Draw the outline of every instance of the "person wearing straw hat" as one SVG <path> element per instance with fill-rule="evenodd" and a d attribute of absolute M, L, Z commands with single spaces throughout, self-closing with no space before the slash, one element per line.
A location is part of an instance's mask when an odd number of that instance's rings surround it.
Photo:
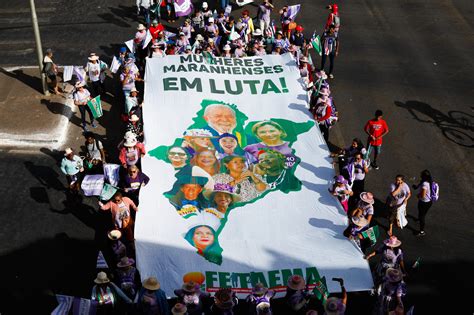
<path fill-rule="evenodd" d="M 117 275 L 117 283 L 123 292 L 132 299 L 135 297 L 137 287 L 140 282 L 139 279 L 140 279 L 139 274 L 137 269 L 133 266 L 135 263 L 134 259 L 126 257 L 121 257 L 121 259 L 117 264 L 116 277 Z"/>
<path fill-rule="evenodd" d="M 87 74 L 90 81 L 91 82 L 92 96 L 95 97 L 99 95 L 102 95 L 104 91 L 104 87 L 103 83 L 105 79 L 105 72 L 108 67 L 103 61 L 99 60 L 99 56 L 94 53 L 90 53 L 87 64 L 85 65 L 84 70 Z"/>
<path fill-rule="evenodd" d="M 137 115 L 133 114 L 132 114 L 129 119 L 128 125 L 126 127 L 126 131 L 130 131 L 134 133 L 136 137 L 139 142 L 143 142 L 144 138 L 143 124 L 141 123 L 140 119 Z"/>
<path fill-rule="evenodd" d="M 303 277 L 299 275 L 293 275 L 288 278 L 287 285 L 286 294 L 284 298 L 288 306 L 294 311 L 299 311 L 305 308 L 309 300 L 310 296 L 306 283 Z"/>
<path fill-rule="evenodd" d="M 233 308 L 238 304 L 238 300 L 236 296 L 235 292 L 233 292 L 231 288 L 221 288 L 215 293 L 213 306 L 212 304 L 211 309 L 211 315 L 233 315 Z"/>
<path fill-rule="evenodd" d="M 113 254 L 114 260 L 116 263 L 120 261 L 122 257 L 128 256 L 127 255 L 127 251 L 126 247 L 122 241 L 120 241 L 121 236 L 122 238 L 122 234 L 119 229 L 110 230 L 107 234 L 109 240 L 110 248 Z"/>
<path fill-rule="evenodd" d="M 187 309 L 188 315 L 201 315 L 206 308 L 205 306 L 210 302 L 210 294 L 206 292 L 201 291 L 199 284 L 192 281 L 184 283 L 181 288 L 174 290 L 174 293 L 177 297 L 178 302 L 185 305 Z"/>
<path fill-rule="evenodd" d="M 271 299 L 275 296 L 275 292 L 266 288 L 262 283 L 258 283 L 253 286 L 251 295 L 250 293 L 246 298 L 246 301 L 249 306 L 248 314 L 256 315 L 265 314 L 272 315 L 271 308 Z"/>
<path fill-rule="evenodd" d="M 401 248 L 402 242 L 395 236 L 390 236 L 389 238 L 383 241 L 384 245 L 380 248 L 372 252 L 364 258 L 368 260 L 376 255 L 381 255 L 381 259 L 377 266 L 375 270 L 374 279 L 374 284 L 376 288 L 381 284 L 384 277 L 387 269 L 390 268 L 399 269 L 405 274 L 407 273 L 405 268 L 403 252 Z"/>
<path fill-rule="evenodd" d="M 200 211 L 208 203 L 205 199 L 202 194 L 205 186 L 208 181 L 208 177 L 198 176 L 192 176 L 192 174 L 185 174 L 179 173 L 177 176 L 177 180 L 170 191 L 165 193 L 170 199 L 170 203 L 174 205 L 178 211 L 186 210 L 182 212 L 189 212 L 193 207 L 196 211 Z"/>
<path fill-rule="evenodd" d="M 187 308 L 184 304 L 180 303 L 176 303 L 173 307 L 171 311 L 173 315 L 188 315 Z"/>
<path fill-rule="evenodd" d="M 328 315 L 344 315 L 345 313 L 346 305 L 342 299 L 335 297 L 329 297 L 326 301 L 324 305 L 325 313 L 323 314 Z M 347 293 L 346 295 L 346 300 L 347 298 Z"/>
<path fill-rule="evenodd" d="M 403 279 L 403 274 L 401 270 L 393 268 L 388 268 L 386 271 L 383 284 L 381 290 L 378 300 L 378 311 L 382 314 L 386 314 L 397 310 L 402 314 L 403 314 L 404 306 L 402 299 L 407 293 L 406 285 Z"/>
<path fill-rule="evenodd" d="M 91 300 L 97 302 L 97 314 L 114 314 L 118 311 L 122 309 L 122 302 L 129 304 L 133 303 L 131 299 L 116 285 L 112 282 L 110 280 L 105 272 L 99 272 L 94 280 L 95 285 L 93 286 L 91 296 Z"/>
<path fill-rule="evenodd" d="M 149 277 L 142 282 L 142 287 L 138 293 L 135 298 L 135 302 L 137 306 L 138 311 L 142 314 L 153 315 L 170 315 L 170 309 L 167 300 L 166 295 L 164 291 L 160 289 L 160 284 L 156 277 Z"/>
<path fill-rule="evenodd" d="M 231 48 L 229 44 L 225 44 L 227 45 L 224 45 L 223 50 L 222 57 L 232 58 L 230 57 L 232 57 Z"/>
<path fill-rule="evenodd" d="M 373 194 L 369 192 L 362 192 L 359 197 L 360 197 L 356 210 L 358 209 L 362 210 L 362 214 L 367 220 L 370 223 L 374 213 L 374 209 L 373 204 L 374 206 L 375 200 Z"/>
<path fill-rule="evenodd" d="M 91 97 L 90 93 L 84 86 L 83 82 L 77 82 L 75 85 L 75 90 L 73 93 L 73 97 L 74 103 L 79 109 L 81 117 L 82 126 L 84 131 L 87 132 L 88 130 L 86 126 L 86 112 L 88 112 L 90 120 L 91 126 L 92 128 L 96 128 L 95 120 L 91 110 L 87 104 Z"/>
<path fill-rule="evenodd" d="M 69 191 L 74 194 L 78 194 L 80 187 L 80 180 L 81 182 L 83 171 L 84 173 L 83 160 L 79 156 L 75 155 L 73 150 L 70 148 L 66 148 L 65 151 L 64 156 L 61 162 L 61 170 L 66 176 L 68 184 Z"/>
<path fill-rule="evenodd" d="M 111 213 L 112 223 L 116 229 L 120 230 L 126 242 L 126 246 L 130 251 L 130 255 L 134 257 L 134 221 L 131 215 L 131 209 L 138 212 L 138 209 L 134 202 L 130 198 L 122 196 L 122 193 L 117 191 L 111 200 L 105 204 L 100 201 L 98 201 L 101 210 L 106 211 L 110 210 Z"/>
<path fill-rule="evenodd" d="M 130 165 L 135 165 L 139 166 L 141 157 L 143 157 L 146 153 L 144 145 L 137 140 L 135 134 L 131 133 L 133 135 L 124 140 L 123 145 L 119 153 L 119 159 L 123 168 L 127 169 Z"/>

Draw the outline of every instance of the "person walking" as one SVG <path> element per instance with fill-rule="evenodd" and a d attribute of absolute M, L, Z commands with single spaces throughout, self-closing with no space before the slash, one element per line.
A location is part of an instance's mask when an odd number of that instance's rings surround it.
<path fill-rule="evenodd" d="M 419 222 L 420 230 L 417 236 L 425 236 L 425 218 L 427 213 L 433 204 L 433 200 L 437 200 L 437 196 L 438 192 L 437 184 L 433 181 L 432 176 L 429 170 L 423 170 L 421 173 L 421 179 L 419 185 L 412 185 L 413 189 L 420 189 L 417 195 L 418 201 L 418 218 Z"/>
<path fill-rule="evenodd" d="M 93 97 L 103 94 L 104 90 L 103 82 L 105 78 L 105 70 L 107 69 L 107 65 L 103 61 L 99 60 L 99 58 L 95 53 L 91 53 L 89 57 L 88 56 L 88 61 L 84 69 L 88 76 L 91 82 L 91 86 Z"/>
<path fill-rule="evenodd" d="M 84 132 L 88 132 L 86 121 L 86 112 L 88 112 L 92 128 L 96 128 L 95 120 L 93 116 L 92 112 L 87 104 L 91 97 L 90 93 L 84 86 L 83 82 L 77 82 L 75 86 L 76 90 L 73 94 L 74 104 L 79 107 L 81 117 L 82 125 Z"/>
<path fill-rule="evenodd" d="M 374 150 L 374 158 L 371 164 L 372 167 L 377 170 L 380 168 L 377 164 L 377 159 L 381 152 L 382 142 L 384 136 L 390 131 L 386 122 L 383 118 L 383 112 L 380 110 L 376 110 L 375 117 L 367 122 L 364 128 L 364 130 L 368 135 L 367 154 L 367 158 L 370 158 L 371 151 Z"/>
<path fill-rule="evenodd" d="M 333 72 L 334 64 L 335 57 L 337 57 L 339 53 L 340 42 L 336 35 L 335 30 L 335 26 L 331 25 L 327 31 L 323 35 L 321 41 L 322 47 L 321 66 L 321 70 L 324 70 L 326 59 L 329 58 L 329 63 L 330 63 L 328 75 L 330 79 L 334 78 Z"/>
<path fill-rule="evenodd" d="M 58 69 L 57 65 L 54 62 L 52 58 L 53 58 L 53 52 L 51 49 L 47 49 L 43 61 L 43 67 L 42 72 L 46 74 L 46 76 L 50 79 L 51 83 L 51 87 L 53 88 L 53 93 L 56 94 L 61 94 L 58 87 L 57 77 Z"/>
<path fill-rule="evenodd" d="M 80 186 L 80 182 L 82 173 L 84 172 L 83 161 L 79 156 L 75 155 L 73 150 L 70 148 L 66 148 L 65 151 L 64 156 L 61 163 L 61 170 L 66 176 L 68 184 L 69 190 L 71 193 L 76 194 L 79 192 Z"/>
<path fill-rule="evenodd" d="M 403 175 L 397 175 L 395 179 L 395 183 L 392 183 L 390 187 L 390 194 L 388 198 L 388 203 L 390 211 L 390 219 L 389 217 L 390 225 L 388 234 L 392 237 L 393 227 L 394 223 L 403 229 L 403 222 L 400 222 L 399 217 L 401 216 L 406 217 L 406 212 L 407 202 L 411 196 L 411 192 L 409 186 L 405 183 Z"/>

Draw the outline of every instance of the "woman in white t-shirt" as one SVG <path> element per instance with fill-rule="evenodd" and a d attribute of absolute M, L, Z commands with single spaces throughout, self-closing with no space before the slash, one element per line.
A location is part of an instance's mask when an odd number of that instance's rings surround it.
<path fill-rule="evenodd" d="M 423 170 L 421 173 L 421 179 L 419 185 L 413 185 L 414 190 L 419 188 L 419 191 L 417 195 L 418 199 L 418 218 L 420 226 L 420 231 L 416 236 L 424 236 L 425 234 L 424 227 L 425 229 L 425 218 L 428 211 L 432 207 L 431 192 L 431 186 L 433 181 L 429 170 Z"/>

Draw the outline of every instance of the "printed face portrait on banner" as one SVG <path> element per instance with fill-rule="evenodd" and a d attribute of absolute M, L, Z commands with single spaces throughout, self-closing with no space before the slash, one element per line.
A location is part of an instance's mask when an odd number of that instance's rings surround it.
<path fill-rule="evenodd" d="M 212 104 L 207 106 L 204 113 L 204 119 L 208 124 L 209 129 L 219 135 L 226 133 L 232 133 L 237 124 L 235 111 L 230 107 L 226 105 L 220 104 Z"/>

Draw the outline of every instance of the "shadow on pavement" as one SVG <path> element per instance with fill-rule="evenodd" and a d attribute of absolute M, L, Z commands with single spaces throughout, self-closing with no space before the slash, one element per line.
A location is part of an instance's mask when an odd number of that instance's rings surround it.
<path fill-rule="evenodd" d="M 10 72 L 0 67 L 0 72 L 23 83 L 33 89 L 40 93 L 43 93 L 42 88 L 41 81 L 39 77 L 33 76 L 26 74 L 20 69 Z"/>
<path fill-rule="evenodd" d="M 407 109 L 409 113 L 413 116 L 413 118 L 419 122 L 433 124 L 440 129 L 443 134 L 448 140 L 461 146 L 472 148 L 474 145 L 474 116 L 470 114 L 460 111 L 450 111 L 446 114 L 425 103 L 417 101 L 406 101 L 405 103 L 398 101 L 394 101 L 396 106 Z"/>

